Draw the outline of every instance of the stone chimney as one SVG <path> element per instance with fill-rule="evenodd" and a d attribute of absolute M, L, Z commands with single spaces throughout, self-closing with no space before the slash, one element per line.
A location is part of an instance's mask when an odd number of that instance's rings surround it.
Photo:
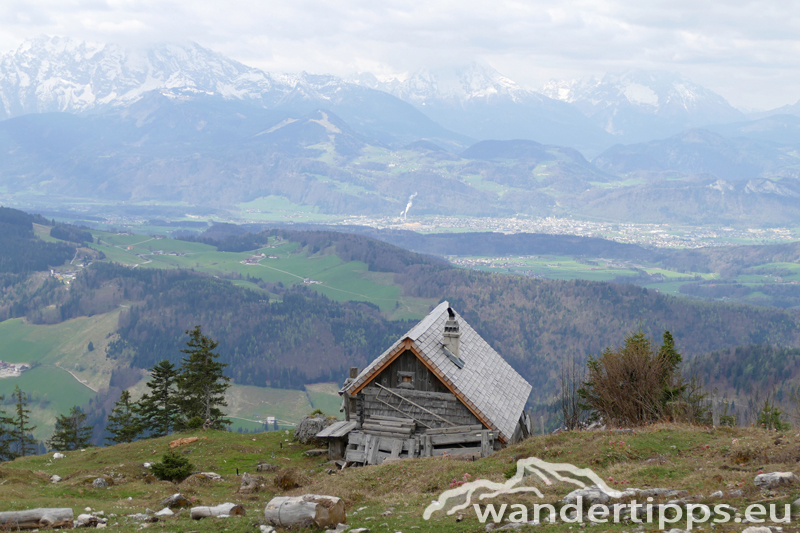
<path fill-rule="evenodd" d="M 443 344 L 456 358 L 460 358 L 459 348 L 460 346 L 460 328 L 454 312 L 451 308 L 447 309 L 449 315 L 444 327 L 444 337 Z"/>

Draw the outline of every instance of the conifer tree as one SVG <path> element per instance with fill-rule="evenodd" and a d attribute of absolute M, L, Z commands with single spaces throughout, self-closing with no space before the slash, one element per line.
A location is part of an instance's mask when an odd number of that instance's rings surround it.
<path fill-rule="evenodd" d="M 30 426 L 30 409 L 27 408 L 28 402 L 27 396 L 17 385 L 13 393 L 13 397 L 15 400 L 15 415 L 12 419 L 11 439 L 15 446 L 15 454 L 22 457 L 35 453 L 37 442 L 30 434 L 37 426 Z"/>
<path fill-rule="evenodd" d="M 682 357 L 675 347 L 674 339 L 670 331 L 665 330 L 662 337 L 662 344 L 659 349 L 658 356 L 664 363 L 664 387 L 663 400 L 665 405 L 678 399 L 685 391 L 687 386 L 683 381 L 679 373 Z"/>
<path fill-rule="evenodd" d="M 183 358 L 178 381 L 179 394 L 182 416 L 181 427 L 194 428 L 205 425 L 218 429 L 230 424 L 219 407 L 227 406 L 224 394 L 229 387 L 230 378 L 223 375 L 223 370 L 227 365 L 217 361 L 219 355 L 213 351 L 218 345 L 216 341 L 202 334 L 201 326 L 197 325 L 194 329 L 185 331 L 191 336 L 185 349 L 181 351 L 189 356 Z"/>
<path fill-rule="evenodd" d="M 86 420 L 87 416 L 79 407 L 75 406 L 70 409 L 69 415 L 59 415 L 56 420 L 54 432 L 52 436 L 47 442 L 48 447 L 57 451 L 72 451 L 82 449 L 90 446 L 90 440 L 92 436 L 92 426 L 86 426 Z"/>
<path fill-rule="evenodd" d="M 152 368 L 150 381 L 146 384 L 151 392 L 142 396 L 136 407 L 135 412 L 140 417 L 142 431 L 154 437 L 170 435 L 175 429 L 175 423 L 180 414 L 176 386 L 176 382 L 178 375 L 174 365 L 167 360 L 163 360 Z"/>
<path fill-rule="evenodd" d="M 123 390 L 119 399 L 115 404 L 111 412 L 108 416 L 108 423 L 106 429 L 112 436 L 105 439 L 107 444 L 114 444 L 134 442 L 142 431 L 141 422 L 135 410 L 136 405 L 131 400 L 130 394 L 127 390 Z"/>

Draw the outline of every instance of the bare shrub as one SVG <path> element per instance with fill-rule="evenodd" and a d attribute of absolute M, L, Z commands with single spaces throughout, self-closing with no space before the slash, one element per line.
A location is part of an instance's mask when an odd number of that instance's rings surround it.
<path fill-rule="evenodd" d="M 664 398 L 665 385 L 672 382 L 672 367 L 666 359 L 659 356 L 653 345 L 641 331 L 626 338 L 623 347 L 607 348 L 599 358 L 590 357 L 587 366 L 588 373 L 585 385 L 580 390 L 581 396 L 587 405 L 613 425 L 638 425 L 658 421 L 664 418 L 665 403 Z"/>

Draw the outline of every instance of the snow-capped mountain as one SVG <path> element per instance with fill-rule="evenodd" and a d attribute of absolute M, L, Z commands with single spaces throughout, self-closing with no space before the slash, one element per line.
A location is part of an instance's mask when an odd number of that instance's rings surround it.
<path fill-rule="evenodd" d="M 363 73 L 346 78 L 350 81 L 387 92 L 403 100 L 418 106 L 465 107 L 476 102 L 493 103 L 505 101 L 520 102 L 530 98 L 541 102 L 541 95 L 525 89 L 512 80 L 502 75 L 491 67 L 474 62 L 466 65 L 454 66 L 436 69 L 424 68 L 405 78 L 392 78 L 382 81 L 368 73 Z"/>
<path fill-rule="evenodd" d="M 531 139 L 542 143 L 574 146 L 591 151 L 609 142 L 610 137 L 570 105 L 525 88 L 487 65 L 472 62 L 471 64 L 432 69 L 423 68 L 406 77 L 381 80 L 369 73 L 362 73 L 346 78 L 350 82 L 387 92 L 411 104 L 445 127 L 479 139 Z"/>
<path fill-rule="evenodd" d="M 567 81 L 552 80 L 541 89 L 542 93 L 550 97 L 573 105 L 597 124 L 611 134 L 626 142 L 644 141 L 674 134 L 688 128 L 739 121 L 745 118 L 741 112 L 734 108 L 720 95 L 695 83 L 679 74 L 660 71 L 630 70 L 622 73 L 606 74 L 600 79 L 595 78 Z"/>
<path fill-rule="evenodd" d="M 446 144 L 450 142 L 469 144 L 470 140 L 447 131 L 404 102 L 385 93 L 346 82 L 335 76 L 306 74 L 273 74 L 249 67 L 197 44 L 166 44 L 137 49 L 125 48 L 115 44 L 93 43 L 62 37 L 43 36 L 28 41 L 0 58 L 0 120 L 30 113 L 53 112 L 82 113 L 132 105 L 154 90 L 173 97 L 211 96 L 231 100 L 238 100 L 269 109 L 280 109 L 305 114 L 320 108 L 330 109 L 361 132 L 385 142 L 407 142 L 421 138 L 438 138 Z"/>
<path fill-rule="evenodd" d="M 183 45 L 166 44 L 145 49 L 128 49 L 117 45 L 78 41 L 68 38 L 43 36 L 24 42 L 19 48 L 0 57 L 0 119 L 35 112 L 84 112 L 111 106 L 125 106 L 137 101 L 144 93 L 155 90 L 177 90 L 220 95 L 227 98 L 248 99 L 260 99 L 262 94 L 279 87 L 284 94 L 289 90 L 266 73 L 248 67 L 195 44 Z"/>

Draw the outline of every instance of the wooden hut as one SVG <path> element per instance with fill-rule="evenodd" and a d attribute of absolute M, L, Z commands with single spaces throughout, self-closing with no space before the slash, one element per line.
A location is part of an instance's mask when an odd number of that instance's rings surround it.
<path fill-rule="evenodd" d="M 348 379 L 342 391 L 347 421 L 356 423 L 348 428 L 345 458 L 349 463 L 378 464 L 389 458 L 407 458 L 448 455 L 486 456 L 505 444 L 516 442 L 530 433 L 530 421 L 524 409 L 532 387 L 447 304 L 443 302 L 419 323 L 359 373 Z"/>

